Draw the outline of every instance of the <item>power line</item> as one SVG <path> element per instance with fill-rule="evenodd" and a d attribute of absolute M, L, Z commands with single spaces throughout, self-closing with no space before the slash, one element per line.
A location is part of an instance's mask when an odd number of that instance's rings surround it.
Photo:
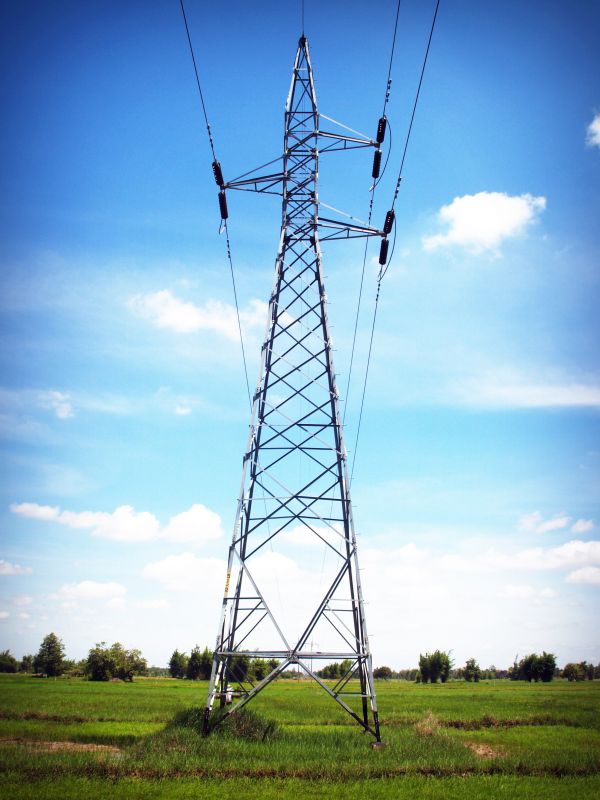
<path fill-rule="evenodd" d="M 365 273 L 369 239 L 366 237 L 364 248 L 360 282 L 350 359 L 348 376 L 347 380 L 342 423 L 344 424 L 347 410 L 356 344 L 359 318 L 362 300 Z M 382 118 L 385 119 L 385 115 L 390 96 L 391 86 L 391 74 L 395 49 L 401 0 L 398 0 L 395 19 L 391 50 L 390 54 L 382 114 Z M 371 192 L 367 225 L 370 226 L 372 217 L 376 189 L 381 178 L 375 180 Z M 390 130 L 390 145 L 382 176 L 386 169 L 391 149 L 391 128 Z"/>
<path fill-rule="evenodd" d="M 247 392 L 250 407 L 252 407 L 251 393 L 248 375 L 247 364 L 243 339 L 234 268 L 233 264 L 227 220 L 223 220 L 223 229 L 225 233 L 227 257 L 229 263 L 238 327 Z M 183 0 L 180 0 L 180 5 L 186 31 L 190 54 L 192 59 L 198 91 L 206 126 L 209 142 L 213 158 L 213 162 L 218 163 L 211 128 L 209 121 L 192 42 Z"/>
<path fill-rule="evenodd" d="M 432 22 L 425 54 L 420 75 L 418 86 L 414 102 L 410 121 L 403 152 L 397 181 L 391 209 L 393 209 L 398 195 L 401 181 L 403 168 L 411 135 L 413 124 L 419 99 L 432 39 L 434 31 L 440 3 L 440 0 L 437 0 Z"/>
<path fill-rule="evenodd" d="M 379 301 L 381 293 L 382 280 L 387 272 L 391 259 L 391 254 L 386 266 L 382 265 L 378 275 L 377 286 L 366 366 L 357 429 L 354 446 L 352 466 L 350 477 L 350 483 L 352 483 L 360 434 L 370 366 Z M 399 191 L 402 177 L 402 173 L 407 152 L 422 85 L 439 8 L 440 0 L 436 0 L 436 4 L 420 75 L 402 156 L 391 209 L 393 210 Z M 395 237 L 392 254 L 395 247 Z"/>

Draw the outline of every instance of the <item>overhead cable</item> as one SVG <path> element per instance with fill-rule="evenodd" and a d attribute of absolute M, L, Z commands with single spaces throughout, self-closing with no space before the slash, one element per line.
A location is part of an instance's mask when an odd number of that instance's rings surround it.
<path fill-rule="evenodd" d="M 388 269 L 395 246 L 395 235 L 391 255 L 387 261 L 387 265 L 380 260 L 380 268 L 377 281 L 377 286 L 366 366 L 356 435 L 355 440 L 350 478 L 351 484 L 354 471 L 364 408 L 373 344 L 376 321 L 381 290 L 381 283 Z M 421 71 L 403 151 L 400 167 L 391 209 L 386 216 L 386 226 L 390 215 L 395 232 L 394 212 L 394 206 L 398 195 L 402 177 L 402 173 L 407 152 L 420 94 L 440 4 L 440 0 L 436 0 L 436 4 L 422 66 Z"/>
<path fill-rule="evenodd" d="M 344 424 L 348 405 L 348 400 L 350 389 L 358 328 L 359 317 L 361 307 L 369 239 L 366 237 L 364 249 L 358 298 L 353 335 L 349 368 L 344 403 L 343 422 Z M 401 0 L 398 0 L 395 19 L 391 50 L 390 54 L 382 114 L 378 128 L 377 142 L 379 142 L 381 121 L 386 119 L 386 112 L 391 90 L 391 74 L 394 56 Z M 379 147 L 375 152 L 373 171 L 374 182 L 371 191 L 367 226 L 371 225 L 376 188 L 380 180 L 379 171 L 379 165 L 381 158 Z M 390 146 L 381 178 L 385 172 L 391 150 L 391 134 L 390 136 Z"/>
<path fill-rule="evenodd" d="M 245 350 L 242 331 L 235 276 L 226 216 L 223 216 L 222 229 L 225 233 L 227 257 L 229 263 L 238 327 L 247 392 L 250 407 L 252 407 L 252 402 Z M 179 0 L 187 36 L 190 54 L 192 59 L 198 91 L 206 126 L 209 142 L 213 158 L 213 172 L 217 164 L 220 173 L 220 165 L 216 155 L 215 146 L 200 80 L 183 0 Z M 221 208 L 226 207 L 226 203 L 223 190 L 219 195 L 219 201 Z"/>

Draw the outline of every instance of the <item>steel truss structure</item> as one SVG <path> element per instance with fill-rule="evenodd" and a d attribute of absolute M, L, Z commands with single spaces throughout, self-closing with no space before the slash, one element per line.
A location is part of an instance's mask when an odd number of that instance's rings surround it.
<path fill-rule="evenodd" d="M 250 431 L 243 463 L 242 482 L 228 563 L 224 595 L 205 713 L 205 733 L 251 700 L 281 673 L 294 667 L 311 678 L 379 742 L 380 731 L 360 577 L 345 450 L 328 323 L 319 241 L 370 236 L 385 237 L 384 232 L 367 226 L 320 216 L 317 186 L 319 155 L 324 152 L 362 147 L 379 148 L 379 143 L 346 128 L 352 135 L 322 130 L 315 92 L 308 43 L 303 35 L 299 41 L 285 113 L 285 132 L 281 171 L 257 176 L 249 172 L 234 181 L 224 182 L 219 164 L 213 164 L 222 199 L 229 188 L 283 195 L 281 232 L 258 383 L 254 396 Z M 313 560 L 303 573 L 294 560 L 272 549 L 280 541 L 285 548 L 318 544 L 329 560 L 325 585 L 317 580 L 318 566 Z M 324 682 L 313 666 L 313 662 L 342 661 L 344 666 L 334 686 Z M 242 659 L 263 659 L 264 675 L 260 680 L 250 681 Z M 294 604 L 301 604 L 295 616 L 297 631 L 291 636 L 283 620 Z M 315 652 L 314 636 L 327 645 Z M 220 701 L 221 713 L 212 713 L 215 701 Z"/>

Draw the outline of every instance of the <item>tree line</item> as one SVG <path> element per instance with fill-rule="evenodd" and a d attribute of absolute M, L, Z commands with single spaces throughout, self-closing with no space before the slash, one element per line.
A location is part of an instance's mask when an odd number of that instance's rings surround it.
<path fill-rule="evenodd" d="M 167 668 L 149 667 L 139 649 L 126 649 L 119 641 L 109 645 L 104 642 L 97 643 L 89 652 L 87 658 L 77 661 L 66 658 L 64 643 L 55 633 L 49 633 L 43 640 L 37 653 L 24 655 L 19 662 L 8 650 L 0 651 L 0 673 L 27 673 L 52 677 L 64 675 L 98 681 L 118 680 L 132 681 L 135 676 L 156 676 L 169 675 L 174 678 L 193 680 L 208 680 L 211 676 L 213 653 L 207 648 L 194 647 L 189 655 L 174 649 Z M 475 658 L 468 659 L 464 666 L 456 668 L 450 651 L 437 650 L 419 655 L 419 667 L 394 671 L 388 666 L 377 666 L 373 671 L 374 678 L 383 680 L 400 679 L 422 683 L 444 683 L 451 679 L 472 682 L 489 679 L 508 679 L 516 681 L 547 682 L 559 676 L 571 682 L 600 679 L 600 662 L 596 665 L 585 661 L 567 663 L 562 669 L 558 668 L 555 655 L 544 651 L 540 654 L 532 653 L 520 659 L 516 656 L 512 666 L 507 669 L 498 669 L 493 665 L 482 670 Z M 230 679 L 241 681 L 261 681 L 280 664 L 276 659 L 251 658 L 247 653 L 241 652 L 232 658 L 229 667 Z M 345 660 L 325 665 L 316 674 L 324 680 L 338 680 L 352 671 L 353 661 Z M 296 677 L 298 673 L 288 670 L 279 675 L 284 678 Z"/>
<path fill-rule="evenodd" d="M 515 681 L 549 682 L 558 677 L 565 678 L 571 682 L 576 681 L 600 679 L 600 663 L 594 665 L 585 661 L 577 663 L 568 662 L 561 670 L 557 665 L 555 654 L 544 651 L 540 654 L 532 653 L 520 658 L 516 657 L 512 666 L 507 669 L 498 669 L 493 665 L 483 670 L 475 658 L 468 659 L 463 667 L 455 668 L 450 652 L 436 650 L 432 653 L 420 654 L 419 667 L 413 669 L 394 671 L 389 667 L 385 666 L 375 668 L 373 674 L 376 679 L 401 679 L 425 683 L 446 682 L 450 679 L 471 682 L 493 679 L 507 679 Z"/>
<path fill-rule="evenodd" d="M 0 653 L 0 672 L 21 672 L 50 677 L 65 675 L 72 677 L 86 677 L 91 680 L 98 681 L 118 680 L 132 681 L 135 676 L 148 674 L 147 660 L 143 658 L 139 649 L 127 650 L 119 641 L 109 646 L 104 642 L 99 643 L 90 649 L 87 658 L 77 661 L 66 658 L 64 642 L 53 632 L 44 637 L 37 654 L 24 655 L 20 662 L 7 650 Z"/>

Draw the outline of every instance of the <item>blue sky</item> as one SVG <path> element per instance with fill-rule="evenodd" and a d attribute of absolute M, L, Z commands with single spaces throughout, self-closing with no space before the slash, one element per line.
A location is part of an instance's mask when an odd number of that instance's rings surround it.
<path fill-rule="evenodd" d="M 25 2 L 5 10 L 0 51 L 3 107 L 9 110 L 2 127 L 0 422 L 2 473 L 0 513 L 0 645 L 19 655 L 36 650 L 46 632 L 57 631 L 72 657 L 81 657 L 99 639 L 140 647 L 152 663 L 165 664 L 172 650 L 213 643 L 248 422 L 248 409 L 209 152 L 178 3 L 174 2 Z M 398 243 L 384 283 L 353 493 L 374 662 L 409 667 L 426 648 L 453 648 L 458 664 L 473 655 L 483 664 L 507 665 L 517 653 L 551 649 L 560 660 L 600 660 L 597 620 L 600 580 L 598 291 L 600 183 L 600 94 L 598 90 L 600 13 L 597 3 L 443 0 L 398 202 Z M 187 11 L 219 157 L 227 179 L 280 153 L 285 99 L 299 31 L 299 3 L 229 4 L 228 10 L 188 0 Z M 395 3 L 307 3 L 306 21 L 321 112 L 373 135 L 383 100 Z M 229 199 L 231 236 L 252 383 L 255 377 L 277 242 L 280 210 L 276 199 L 238 193 Z M 375 197 L 376 221 L 388 209 L 434 4 L 403 0 L 389 112 L 393 138 L 390 166 Z M 361 245 L 334 242 L 323 249 L 339 386 L 345 392 L 362 254 Z M 320 199 L 364 219 L 369 202 L 370 155 L 361 151 L 321 158 Z M 355 378 L 363 375 L 376 276 L 375 249 L 369 255 Z M 347 399 L 347 446 L 354 447 L 359 389 L 355 379 Z M 310 578 L 310 557 L 297 568 Z"/>

